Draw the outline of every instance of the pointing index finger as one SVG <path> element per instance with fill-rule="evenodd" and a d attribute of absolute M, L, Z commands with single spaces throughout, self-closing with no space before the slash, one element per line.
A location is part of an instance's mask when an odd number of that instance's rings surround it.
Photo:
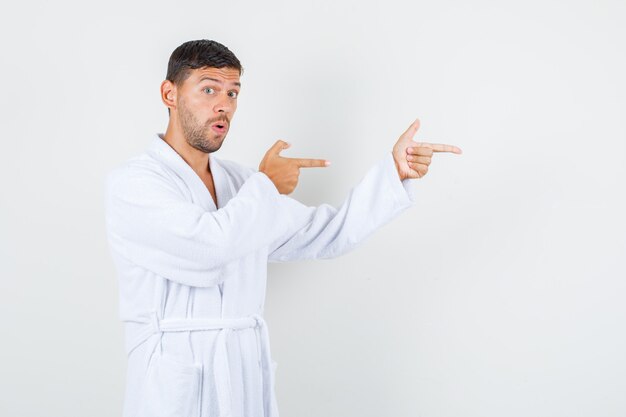
<path fill-rule="evenodd" d="M 292 160 L 296 161 L 299 167 L 303 168 L 320 167 L 325 167 L 329 165 L 330 165 L 330 161 L 329 161 L 322 159 L 316 159 L 296 158 L 292 158 Z"/>
<path fill-rule="evenodd" d="M 433 149 L 433 152 L 449 152 L 457 154 L 461 154 L 462 153 L 461 149 L 457 147 L 452 145 L 442 144 L 424 144 Z"/>

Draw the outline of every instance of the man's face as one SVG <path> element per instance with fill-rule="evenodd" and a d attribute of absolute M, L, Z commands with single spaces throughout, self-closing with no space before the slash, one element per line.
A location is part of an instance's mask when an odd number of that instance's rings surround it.
<path fill-rule="evenodd" d="M 233 68 L 203 68 L 192 70 L 190 75 L 177 90 L 177 111 L 184 136 L 191 146 L 205 153 L 215 152 L 220 148 L 228 131 L 237 106 L 237 99 L 240 89 L 240 75 L 238 70 Z"/>

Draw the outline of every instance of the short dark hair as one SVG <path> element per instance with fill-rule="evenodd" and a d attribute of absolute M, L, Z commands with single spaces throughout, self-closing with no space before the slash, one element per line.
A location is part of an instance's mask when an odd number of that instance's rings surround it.
<path fill-rule="evenodd" d="M 166 78 L 177 86 L 182 85 L 185 80 L 189 77 L 192 69 L 209 67 L 216 68 L 232 68 L 238 70 L 240 75 L 244 72 L 239 60 L 227 47 L 220 43 L 212 40 L 202 39 L 198 40 L 187 41 L 176 48 L 172 53 L 169 59 Z M 171 110 L 168 108 L 168 116 Z"/>
<path fill-rule="evenodd" d="M 239 60 L 227 47 L 215 41 L 203 39 L 201 40 L 195 40 L 186 42 L 176 48 L 171 55 L 168 64 L 166 79 L 179 86 L 188 78 L 191 72 L 190 70 L 207 67 L 218 68 L 232 68 L 238 70 L 240 75 L 244 72 Z"/>

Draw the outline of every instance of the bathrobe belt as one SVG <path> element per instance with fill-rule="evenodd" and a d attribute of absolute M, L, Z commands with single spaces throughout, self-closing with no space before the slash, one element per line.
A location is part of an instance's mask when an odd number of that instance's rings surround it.
<path fill-rule="evenodd" d="M 251 328 L 256 328 L 255 333 L 257 337 L 258 356 L 262 370 L 263 382 L 263 393 L 264 413 L 266 417 L 272 417 L 272 391 L 274 384 L 267 326 L 263 318 L 257 314 L 240 318 L 177 318 L 159 319 L 157 315 L 153 313 L 151 322 L 127 344 L 127 350 L 128 354 L 152 335 L 164 332 L 213 330 L 219 330 L 213 362 L 216 390 L 220 413 L 220 417 L 232 417 L 232 395 L 230 371 L 227 348 L 227 340 L 232 331 Z"/>

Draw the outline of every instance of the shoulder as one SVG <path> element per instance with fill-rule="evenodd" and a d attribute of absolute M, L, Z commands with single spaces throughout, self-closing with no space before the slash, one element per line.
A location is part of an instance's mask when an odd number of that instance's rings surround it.
<path fill-rule="evenodd" d="M 177 188 L 175 181 L 172 176 L 162 164 L 147 154 L 142 154 L 131 158 L 118 165 L 113 167 L 106 175 L 106 188 L 107 194 L 128 193 L 142 193 L 148 190 L 154 190 L 159 188 L 173 190 Z"/>
<path fill-rule="evenodd" d="M 221 167 L 234 179 L 240 184 L 244 182 L 253 174 L 257 172 L 257 170 L 237 162 L 227 159 L 215 158 Z M 214 158 L 212 154 L 210 158 Z"/>

